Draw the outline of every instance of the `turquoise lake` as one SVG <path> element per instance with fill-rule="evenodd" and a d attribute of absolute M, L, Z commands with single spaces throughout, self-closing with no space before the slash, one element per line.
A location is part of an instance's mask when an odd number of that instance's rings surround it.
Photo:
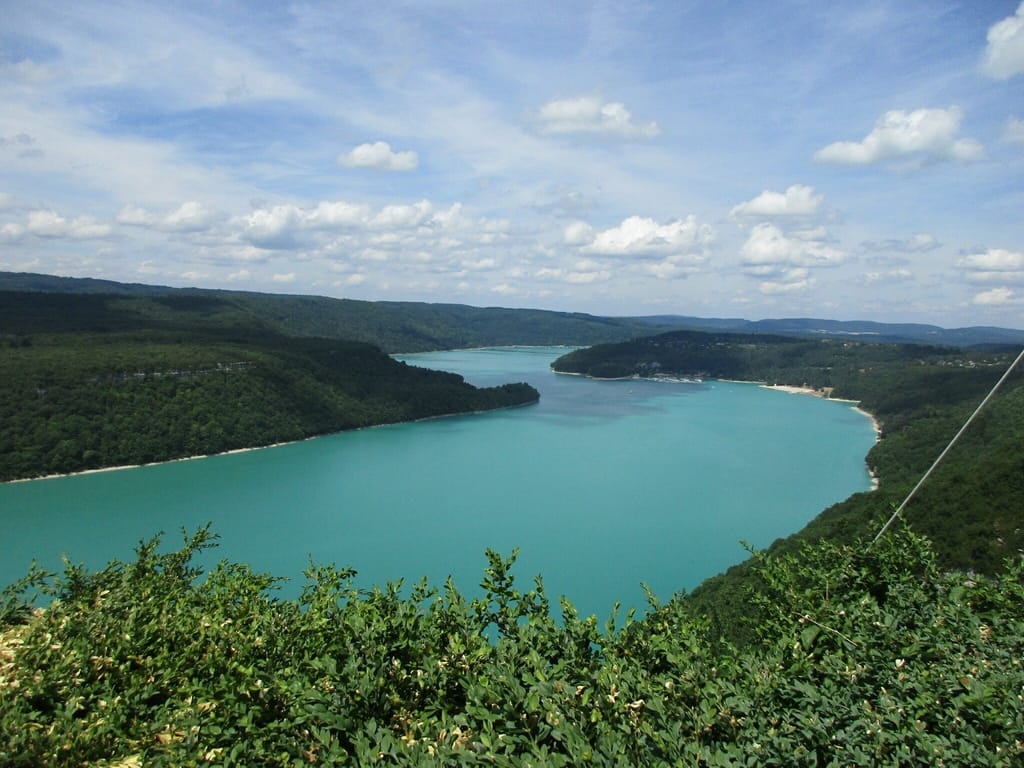
<path fill-rule="evenodd" d="M 475 594 L 486 562 L 484 549 L 521 550 L 515 571 L 524 590 L 539 573 L 554 604 L 563 593 L 584 613 L 607 618 L 614 602 L 644 608 L 643 582 L 663 601 L 746 557 L 740 539 L 760 547 L 797 530 L 824 508 L 872 485 L 863 460 L 876 438 L 869 419 L 846 403 L 773 391 L 750 384 L 715 382 L 596 381 L 551 373 L 549 363 L 567 350 L 559 348 L 500 348 L 401 356 L 410 364 L 456 371 L 478 386 L 525 380 L 541 391 L 541 403 L 522 408 L 348 432 L 279 447 L 108 472 L 0 485 L 0 585 L 24 575 L 33 559 L 54 570 L 63 555 L 97 569 L 113 558 L 129 561 L 138 542 L 165 530 L 166 549 L 181 542 L 180 529 L 192 530 L 209 521 L 222 539 L 207 564 L 226 557 L 288 579 L 280 595 L 297 595 L 308 560 L 356 568 L 360 587 L 425 576 L 437 587 L 451 574 L 462 591 Z"/>

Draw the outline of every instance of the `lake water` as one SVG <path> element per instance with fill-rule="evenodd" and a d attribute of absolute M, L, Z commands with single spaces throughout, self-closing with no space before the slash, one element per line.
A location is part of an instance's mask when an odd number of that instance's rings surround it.
<path fill-rule="evenodd" d="M 290 579 L 280 594 L 295 596 L 308 560 L 356 568 L 360 587 L 425 576 L 437 587 L 451 574 L 462 591 L 476 594 L 489 547 L 506 554 L 520 547 L 516 571 L 524 590 L 541 573 L 550 598 L 566 594 L 583 613 L 607 617 L 614 601 L 643 608 L 642 581 L 664 600 L 745 558 L 740 539 L 759 547 L 797 530 L 828 505 L 871 486 L 863 459 L 876 438 L 869 420 L 849 404 L 772 391 L 751 384 L 596 381 L 551 373 L 549 363 L 566 350 L 547 348 L 501 348 L 403 356 L 408 363 L 456 371 L 477 385 L 526 380 L 542 392 L 540 404 L 511 410 L 360 430 L 273 448 L 109 472 L 0 485 L 0 585 L 24 575 L 32 558 L 53 570 L 63 554 L 96 569 L 112 558 L 131 560 L 135 544 L 165 530 L 167 545 L 180 543 L 180 532 L 211 521 L 222 542 L 208 562 L 226 558 Z"/>

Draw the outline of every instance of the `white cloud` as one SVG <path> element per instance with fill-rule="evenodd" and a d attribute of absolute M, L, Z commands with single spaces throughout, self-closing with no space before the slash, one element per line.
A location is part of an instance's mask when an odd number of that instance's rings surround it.
<path fill-rule="evenodd" d="M 829 239 L 829 232 L 823 225 L 810 228 L 804 228 L 792 230 L 790 234 L 794 238 L 806 241 L 823 241 Z"/>
<path fill-rule="evenodd" d="M 651 275 L 660 280 L 664 280 L 684 278 L 698 272 L 699 268 L 692 264 L 684 263 L 680 263 L 678 260 L 671 258 L 661 261 L 643 265 L 643 271 Z"/>
<path fill-rule="evenodd" d="M 758 289 L 762 294 L 771 295 L 787 294 L 806 291 L 815 285 L 815 281 L 808 277 L 808 271 L 804 269 L 797 269 L 785 272 L 781 275 L 779 280 L 765 281 L 759 284 Z"/>
<path fill-rule="evenodd" d="M 539 108 L 535 118 L 541 132 L 548 134 L 564 134 L 581 133 L 602 134 L 627 138 L 652 138 L 660 134 L 660 129 L 656 122 L 636 123 L 630 113 L 621 102 L 603 102 L 599 97 L 583 96 L 567 99 L 550 101 Z"/>
<path fill-rule="evenodd" d="M 28 58 L 24 58 L 15 62 L 0 62 L 0 78 L 8 80 L 12 82 L 36 85 L 44 83 L 54 77 L 51 69 Z"/>
<path fill-rule="evenodd" d="M 290 204 L 281 204 L 268 209 L 264 208 L 255 210 L 247 215 L 239 217 L 234 221 L 239 228 L 241 237 L 257 247 L 273 249 L 292 247 L 295 243 L 295 231 L 302 220 L 302 213 L 297 206 Z"/>
<path fill-rule="evenodd" d="M 898 158 L 912 157 L 924 157 L 940 161 L 968 162 L 980 159 L 984 149 L 975 139 L 957 138 L 963 113 L 956 106 L 948 109 L 919 109 L 911 111 L 895 110 L 887 112 L 877 121 L 872 131 L 860 142 L 842 141 L 831 144 L 816 152 L 813 158 L 820 162 L 854 165 L 867 165 Z"/>
<path fill-rule="evenodd" d="M 751 200 L 735 206 L 730 213 L 734 217 L 804 217 L 817 215 L 824 200 L 824 195 L 816 194 L 812 187 L 798 184 L 790 186 L 784 193 L 766 190 Z"/>
<path fill-rule="evenodd" d="M 393 151 L 387 142 L 380 141 L 372 143 L 364 143 L 341 155 L 337 159 L 338 164 L 344 167 L 355 168 L 369 168 L 388 171 L 410 171 L 416 169 L 418 165 L 418 154 L 413 151 Z"/>
<path fill-rule="evenodd" d="M 9 222 L 0 227 L 0 238 L 9 241 L 19 240 L 25 233 L 25 227 L 17 223 Z"/>
<path fill-rule="evenodd" d="M 174 211 L 163 218 L 163 226 L 172 231 L 185 232 L 198 231 L 208 228 L 216 218 L 215 214 L 197 201 L 187 201 Z"/>
<path fill-rule="evenodd" d="M 430 219 L 434 211 L 432 204 L 426 200 L 422 200 L 414 204 L 389 205 L 382 208 L 378 214 L 373 218 L 371 224 L 375 227 L 389 229 L 401 229 L 417 227 Z"/>
<path fill-rule="evenodd" d="M 379 293 L 402 289 L 413 293 L 460 280 L 471 283 L 474 291 L 483 296 L 492 284 L 506 282 L 522 295 L 521 285 L 512 282 L 513 261 L 525 258 L 505 248 L 519 236 L 508 232 L 508 221 L 467 216 L 459 203 L 440 209 L 428 200 L 375 207 L 336 199 L 304 207 L 288 203 L 263 206 L 221 222 L 202 241 L 202 247 L 193 258 L 196 262 L 221 267 L 226 275 L 234 272 L 224 267 L 241 263 L 265 262 L 277 265 L 277 278 L 267 273 L 267 280 L 282 283 L 298 260 L 311 266 L 294 272 L 295 285 L 309 285 L 309 276 L 320 270 L 335 274 L 328 283 L 340 289 L 369 284 Z M 587 276 L 565 275 L 566 282 L 586 281 Z M 139 212 L 128 210 L 125 218 L 137 216 Z M 287 252 L 287 263 L 275 261 Z"/>
<path fill-rule="evenodd" d="M 475 222 L 459 214 L 460 206 L 456 204 L 445 210 L 439 210 L 427 199 L 415 203 L 386 205 L 375 212 L 370 206 L 342 201 L 324 201 L 311 208 L 303 208 L 290 203 L 260 208 L 232 219 L 230 224 L 238 237 L 260 248 L 273 249 L 291 249 L 324 243 L 323 238 L 336 233 L 365 237 L 367 242 L 379 247 L 400 247 L 408 244 L 407 231 L 414 237 L 418 228 L 426 227 L 433 233 L 464 227 L 477 227 L 484 231 L 479 237 L 493 237 L 489 221 Z M 146 214 L 138 209 L 127 209 L 121 213 L 124 220 L 140 219 L 149 221 Z"/>
<path fill-rule="evenodd" d="M 608 280 L 611 276 L 611 271 L 604 269 L 594 269 L 594 262 L 578 262 L 575 269 L 551 268 L 542 268 L 535 273 L 535 277 L 545 280 L 555 280 L 571 284 L 581 285 Z"/>
<path fill-rule="evenodd" d="M 446 210 L 438 210 L 434 211 L 433 217 L 444 229 L 456 229 L 471 225 L 471 221 L 463 212 L 461 203 L 455 203 Z M 507 228 L 508 222 L 504 220 L 490 220 L 486 222 L 485 227 L 490 233 L 497 233 Z"/>
<path fill-rule="evenodd" d="M 155 214 L 143 208 L 129 205 L 122 209 L 117 218 L 118 223 L 133 226 L 145 227 L 167 232 L 195 232 L 207 229 L 216 221 L 217 216 L 200 202 L 194 201 L 187 201 L 176 209 L 163 215 Z"/>
<path fill-rule="evenodd" d="M 112 231 L 109 225 L 96 222 L 93 218 L 84 216 L 69 220 L 50 210 L 36 210 L 29 213 L 27 224 L 25 228 L 27 232 L 38 237 L 78 240 L 104 238 L 109 237 Z"/>
<path fill-rule="evenodd" d="M 790 237 L 772 223 L 761 223 L 754 227 L 741 249 L 741 254 L 746 265 L 752 269 L 774 268 L 785 265 L 798 267 L 821 266 L 834 266 L 844 261 L 846 253 L 817 240 Z"/>
<path fill-rule="evenodd" d="M 982 72 L 992 78 L 1000 80 L 1007 79 L 1024 71 L 1024 2 L 1022 2 L 1015 14 L 1000 21 L 989 28 L 987 35 L 987 45 L 982 58 L 981 65 Z"/>
<path fill-rule="evenodd" d="M 865 273 L 863 277 L 864 282 L 870 284 L 876 283 L 884 281 L 889 282 L 904 282 L 913 279 L 913 274 L 910 270 L 903 268 L 897 268 L 884 272 L 880 272 L 876 271 Z"/>
<path fill-rule="evenodd" d="M 1014 305 L 1020 303 L 1020 300 L 1014 291 L 1005 287 L 998 287 L 976 294 L 973 298 L 972 303 L 976 305 L 989 306 L 999 306 Z"/>
<path fill-rule="evenodd" d="M 272 281 L 278 283 L 290 283 L 294 282 L 296 278 L 296 274 L 293 272 L 288 273 L 281 273 L 272 275 Z"/>
<path fill-rule="evenodd" d="M 1024 253 L 1017 253 L 1002 249 L 988 249 L 987 251 L 968 255 L 959 263 L 964 267 L 973 269 L 994 270 L 1024 270 Z"/>
<path fill-rule="evenodd" d="M 865 249 L 872 251 L 906 253 L 921 253 L 933 250 L 942 246 L 933 236 L 926 233 L 918 233 L 909 238 L 903 239 L 893 238 L 881 240 L 864 241 L 862 244 Z"/>
<path fill-rule="evenodd" d="M 1003 140 L 1010 143 L 1024 144 L 1024 120 L 1011 116 L 1005 123 L 1003 135 Z"/>
<path fill-rule="evenodd" d="M 566 282 L 573 284 L 587 284 L 599 281 L 604 281 L 610 279 L 611 273 L 607 270 L 600 270 L 593 272 L 567 271 L 565 275 Z"/>
<path fill-rule="evenodd" d="M 1014 252 L 1003 249 L 988 249 L 987 251 L 970 254 L 959 261 L 957 265 L 967 271 L 967 277 L 971 282 L 980 283 L 1017 283 L 1024 284 L 1024 252 Z"/>
<path fill-rule="evenodd" d="M 632 216 L 624 220 L 619 226 L 600 231 L 589 230 L 571 225 L 566 231 L 567 244 L 582 246 L 581 250 L 585 253 L 609 256 L 633 256 L 646 257 L 679 254 L 686 254 L 699 259 L 714 240 L 714 232 L 710 226 L 699 224 L 692 214 L 685 219 L 672 221 L 662 224 L 650 218 Z"/>
<path fill-rule="evenodd" d="M 740 251 L 744 274 L 761 279 L 757 289 L 762 295 L 773 296 L 806 292 L 817 283 L 811 275 L 811 268 L 836 266 L 846 259 L 844 252 L 828 244 L 830 236 L 825 226 L 813 223 L 824 215 L 824 195 L 815 192 L 812 186 L 793 184 L 783 192 L 765 190 L 756 197 L 734 207 L 729 214 L 745 226 L 755 219 L 769 219 L 777 222 L 763 221 L 752 227 Z"/>
<path fill-rule="evenodd" d="M 133 226 L 141 226 L 148 227 L 153 226 L 160 218 L 141 207 L 128 205 L 123 208 L 117 217 L 118 223 Z"/>
<path fill-rule="evenodd" d="M 363 226 L 369 221 L 372 215 L 372 210 L 368 205 L 351 203 L 343 201 L 325 202 L 318 203 L 314 209 L 303 216 L 303 222 L 312 228 L 335 229 Z"/>
<path fill-rule="evenodd" d="M 585 245 L 593 241 L 594 234 L 592 226 L 583 221 L 573 221 L 564 228 L 563 238 L 566 245 Z"/>

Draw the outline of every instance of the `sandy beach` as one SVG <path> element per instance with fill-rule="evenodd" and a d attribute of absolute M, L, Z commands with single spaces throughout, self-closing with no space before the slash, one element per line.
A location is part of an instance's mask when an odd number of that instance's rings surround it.
<path fill-rule="evenodd" d="M 143 464 L 133 464 L 104 467 L 67 473 L 57 473 L 41 476 L 10 480 L 5 483 L 20 483 L 109 472 L 128 469 L 187 461 L 259 450 L 287 445 L 297 442 L 302 442 L 302 440 L 273 443 L 265 445 L 241 448 L 217 453 L 182 457 Z M 313 437 L 303 439 L 305 440 L 314 439 Z"/>
<path fill-rule="evenodd" d="M 803 394 L 820 397 L 826 396 L 823 391 L 814 389 L 809 387 L 796 386 L 792 385 L 766 384 L 759 384 L 763 388 L 770 389 L 795 394 Z"/>
<path fill-rule="evenodd" d="M 859 401 L 840 398 L 832 398 L 829 391 L 800 386 L 786 385 L 771 385 L 760 383 L 760 387 L 794 394 L 809 395 L 823 398 L 839 402 L 843 402 L 853 404 L 853 410 L 867 417 L 871 422 L 876 435 L 876 442 L 880 440 L 882 432 L 880 423 L 877 418 L 873 414 L 859 406 Z"/>
<path fill-rule="evenodd" d="M 875 434 L 875 442 L 877 443 L 881 440 L 882 434 L 881 424 L 875 415 L 859 406 L 859 401 L 837 398 L 831 398 L 828 391 L 805 387 L 789 385 L 769 385 L 763 383 L 759 385 L 763 388 L 776 390 L 793 394 L 808 395 L 853 404 L 853 410 L 869 419 Z M 872 483 L 871 491 L 879 489 L 879 480 L 872 468 L 867 467 Z"/>

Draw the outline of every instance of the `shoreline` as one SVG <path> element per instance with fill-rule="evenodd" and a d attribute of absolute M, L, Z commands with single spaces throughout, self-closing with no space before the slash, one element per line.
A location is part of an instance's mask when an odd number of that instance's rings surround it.
<path fill-rule="evenodd" d="M 135 469 L 235 454 L 284 446 L 302 442 L 337 433 L 326 433 L 322 435 L 316 435 L 296 440 L 279 442 L 263 445 L 240 448 L 214 453 L 193 455 L 139 464 L 131 464 L 97 468 L 64 473 L 56 473 L 33 477 L 21 478 L 5 481 L 0 485 L 31 482 L 72 477 L 131 469 Z"/>
<path fill-rule="evenodd" d="M 755 385 L 761 388 L 793 394 L 812 396 L 835 402 L 851 404 L 854 410 L 869 419 L 876 436 L 876 443 L 881 440 L 882 431 L 881 424 L 875 415 L 860 407 L 860 401 L 851 399 L 831 397 L 830 389 L 820 389 L 804 386 L 777 384 L 769 384 L 764 381 L 739 380 L 718 378 L 710 379 L 663 376 L 655 377 L 636 374 L 624 377 L 597 377 L 584 373 L 568 371 L 560 371 L 553 368 L 551 370 L 557 375 L 578 376 L 588 378 L 595 381 L 623 381 L 634 380 L 676 383 L 705 383 L 711 381 L 749 385 Z"/>
<path fill-rule="evenodd" d="M 694 378 L 680 377 L 664 374 L 656 374 L 652 376 L 642 376 L 638 374 L 633 374 L 628 376 L 616 377 L 601 377 L 583 373 L 568 371 L 560 371 L 551 367 L 550 371 L 556 375 L 584 377 L 594 381 L 608 382 L 623 381 L 648 381 L 660 383 L 702 384 L 706 382 L 700 378 Z M 748 382 L 736 382 L 739 383 L 750 383 Z"/>
<path fill-rule="evenodd" d="M 769 385 L 765 383 L 755 382 L 762 388 L 785 392 L 791 394 L 807 395 L 836 402 L 851 404 L 853 410 L 861 414 L 870 420 L 876 436 L 876 443 L 880 441 L 882 432 L 881 425 L 876 416 L 860 406 L 860 401 L 849 399 L 831 397 L 829 393 L 823 390 L 800 386 L 788 385 Z"/>
<path fill-rule="evenodd" d="M 64 473 L 54 473 L 35 477 L 21 478 L 0 482 L 0 485 L 31 482 L 80 476 L 131 469 L 135 469 L 244 453 L 296 444 L 334 435 L 402 424 L 409 424 L 462 416 L 473 416 L 535 405 L 541 400 L 537 398 L 532 401 L 494 408 L 450 413 L 392 422 L 388 422 L 323 433 L 293 440 L 277 442 L 261 445 L 237 448 L 215 453 L 191 455 L 147 463 L 110 466 Z"/>
<path fill-rule="evenodd" d="M 851 405 L 851 409 L 867 418 L 874 432 L 876 446 L 882 439 L 882 427 L 880 422 L 874 414 L 860 406 L 860 401 L 849 399 L 831 397 L 831 390 L 820 389 L 804 386 L 777 384 L 769 384 L 764 381 L 750 381 L 727 379 L 709 379 L 713 381 L 749 385 L 755 385 L 761 388 L 792 394 L 810 396 Z M 657 381 L 652 377 L 647 377 L 634 374 L 628 377 L 614 378 L 604 378 L 591 376 L 585 373 L 565 371 L 559 371 L 552 368 L 553 372 L 560 375 L 582 376 L 597 381 L 612 381 L 635 380 Z M 865 456 L 865 466 L 871 481 L 871 492 L 878 490 L 880 486 L 880 481 L 877 475 L 868 464 Z M 663 378 L 662 381 L 686 383 L 684 379 Z"/>
<path fill-rule="evenodd" d="M 876 445 L 881 441 L 882 437 L 881 423 L 875 415 L 860 406 L 860 401 L 841 398 L 832 398 L 829 391 L 808 387 L 789 385 L 769 385 L 765 383 L 757 383 L 761 388 L 774 390 L 792 394 L 811 396 L 833 401 L 850 404 L 852 410 L 860 414 L 868 419 L 874 432 Z M 870 492 L 876 492 L 880 487 L 880 480 L 873 468 L 865 461 L 865 466 L 871 481 Z"/>

